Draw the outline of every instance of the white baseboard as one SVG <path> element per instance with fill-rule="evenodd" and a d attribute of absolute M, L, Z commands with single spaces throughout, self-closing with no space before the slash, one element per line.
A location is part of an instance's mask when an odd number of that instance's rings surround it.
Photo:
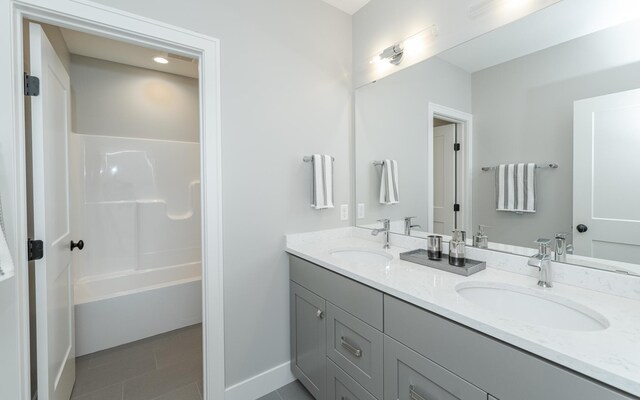
<path fill-rule="evenodd" d="M 226 388 L 225 393 L 225 400 L 255 400 L 289 383 L 293 382 L 295 378 L 291 372 L 290 367 L 290 362 L 286 362 L 282 364 L 261 373 L 255 376 Z"/>

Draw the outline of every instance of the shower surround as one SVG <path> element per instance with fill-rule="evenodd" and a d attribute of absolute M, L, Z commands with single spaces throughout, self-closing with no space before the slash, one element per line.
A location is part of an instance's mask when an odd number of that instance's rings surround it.
<path fill-rule="evenodd" d="M 83 355 L 196 323 L 201 322 L 201 214 L 200 191 L 200 143 L 76 134 L 72 134 L 71 144 L 72 224 L 86 244 L 83 251 L 72 254 L 75 289 L 77 355 Z"/>

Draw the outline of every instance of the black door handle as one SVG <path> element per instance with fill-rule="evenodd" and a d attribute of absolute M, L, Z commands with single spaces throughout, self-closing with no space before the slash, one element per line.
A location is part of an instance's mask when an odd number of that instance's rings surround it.
<path fill-rule="evenodd" d="M 72 252 L 75 248 L 79 248 L 77 249 L 81 250 L 84 248 L 84 244 L 83 240 L 80 240 L 76 243 L 75 244 L 73 240 L 71 240 L 70 245 L 70 249 Z"/>
<path fill-rule="evenodd" d="M 583 233 L 587 231 L 588 229 L 588 227 L 587 226 L 583 224 L 578 224 L 576 228 L 579 233 Z"/>

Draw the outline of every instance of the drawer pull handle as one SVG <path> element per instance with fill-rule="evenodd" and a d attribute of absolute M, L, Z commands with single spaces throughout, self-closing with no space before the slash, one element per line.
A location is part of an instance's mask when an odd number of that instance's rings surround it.
<path fill-rule="evenodd" d="M 324 313 L 323 311 L 318 309 L 316 314 L 317 318 L 322 319 L 324 318 Z"/>
<path fill-rule="evenodd" d="M 414 386 L 410 384 L 410 388 L 409 395 L 410 400 L 427 400 L 421 396 L 414 390 Z"/>
<path fill-rule="evenodd" d="M 362 350 L 357 348 L 349 343 L 344 337 L 341 337 L 341 344 L 343 348 L 344 348 L 356 357 L 359 358 L 362 356 Z"/>

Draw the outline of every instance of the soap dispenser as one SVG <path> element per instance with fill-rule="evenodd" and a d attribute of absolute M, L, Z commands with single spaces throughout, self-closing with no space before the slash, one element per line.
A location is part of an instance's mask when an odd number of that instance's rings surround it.
<path fill-rule="evenodd" d="M 454 230 L 452 236 L 451 240 L 449 243 L 449 264 L 453 266 L 460 267 L 464 267 L 466 263 L 466 257 L 465 253 L 466 247 L 466 232 L 461 230 Z"/>
<path fill-rule="evenodd" d="M 485 228 L 487 228 L 487 226 L 483 225 L 479 225 L 478 228 L 478 232 L 474 235 L 473 240 L 473 246 L 477 248 L 484 249 L 488 249 L 488 237 L 485 232 Z"/>

